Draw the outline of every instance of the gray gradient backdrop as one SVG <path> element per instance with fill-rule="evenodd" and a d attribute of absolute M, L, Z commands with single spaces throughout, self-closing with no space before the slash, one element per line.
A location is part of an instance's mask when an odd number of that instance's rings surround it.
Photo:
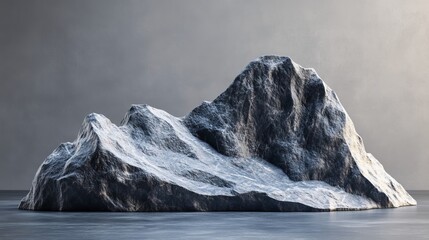
<path fill-rule="evenodd" d="M 388 0 L 346 1 L 342 0 L 328 1 L 189 1 L 109 1 L 103 0 L 53 1 L 0 1 L 0 189 L 28 189 L 38 167 L 47 155 L 62 142 L 74 140 L 85 115 L 92 112 L 102 113 L 118 124 L 132 103 L 145 103 L 165 110 L 177 116 L 184 115 L 204 100 L 211 100 L 224 90 L 249 61 L 261 55 L 272 54 L 291 56 L 300 65 L 315 68 L 321 77 L 336 91 L 363 138 L 367 150 L 375 155 L 389 172 L 408 189 L 429 189 L 429 8 L 429 1 L 400 1 Z"/>

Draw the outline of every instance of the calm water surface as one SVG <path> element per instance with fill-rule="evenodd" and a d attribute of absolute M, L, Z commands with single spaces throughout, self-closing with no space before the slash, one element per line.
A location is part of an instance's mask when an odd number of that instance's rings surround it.
<path fill-rule="evenodd" d="M 155 238 L 164 239 L 366 239 L 429 239 L 429 191 L 410 191 L 419 204 L 415 207 L 405 207 L 394 209 L 382 209 L 352 212 L 306 213 L 237 212 L 181 213 L 110 213 L 54 212 L 38 212 L 17 210 L 17 206 L 20 200 L 26 193 L 21 191 L 0 191 L 0 239 L 42 239 L 46 240 L 53 239 L 151 239 Z"/>

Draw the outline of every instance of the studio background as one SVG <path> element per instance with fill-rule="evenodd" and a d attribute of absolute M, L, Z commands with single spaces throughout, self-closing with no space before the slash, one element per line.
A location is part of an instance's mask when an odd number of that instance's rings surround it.
<path fill-rule="evenodd" d="M 195 0 L 169 1 L 44 0 L 40 1 L 0 0 L 0 190 L 29 189 L 37 169 L 46 157 L 62 142 L 74 140 L 84 117 L 92 111 L 103 114 L 118 124 L 132 103 L 145 103 L 181 117 L 205 100 L 212 100 L 228 87 L 248 62 L 262 55 L 272 54 L 289 56 L 302 66 L 315 68 L 323 80 L 336 92 L 352 119 L 358 132 L 363 138 L 367 151 L 373 153 L 391 175 L 408 189 L 429 189 L 429 109 L 429 1 L 374 0 L 360 1 L 343 0 L 249 1 L 199 1 Z"/>

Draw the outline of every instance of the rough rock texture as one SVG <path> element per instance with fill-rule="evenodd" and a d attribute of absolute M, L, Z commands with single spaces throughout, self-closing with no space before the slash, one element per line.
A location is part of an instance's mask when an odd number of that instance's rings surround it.
<path fill-rule="evenodd" d="M 103 115 L 91 114 L 85 118 L 77 139 L 72 143 L 62 144 L 43 162 L 36 175 L 31 189 L 18 208 L 35 210 L 90 211 L 224 211 L 229 210 L 252 211 L 311 211 L 352 210 L 416 205 L 415 201 L 398 182 L 385 172 L 381 164 L 370 154 L 366 152 L 361 138 L 356 132 L 352 122 L 335 94 L 320 78 L 313 69 L 303 68 L 287 57 L 265 56 L 251 62 L 226 91 L 212 102 L 205 102 L 183 118 L 177 118 L 165 112 L 146 105 L 133 105 L 119 126 L 114 125 Z"/>

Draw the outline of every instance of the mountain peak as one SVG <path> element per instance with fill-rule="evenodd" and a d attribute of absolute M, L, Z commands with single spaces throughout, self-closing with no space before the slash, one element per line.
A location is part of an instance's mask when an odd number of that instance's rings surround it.
<path fill-rule="evenodd" d="M 294 63 L 291 58 L 284 56 L 269 55 L 265 55 L 257 58 L 250 63 L 249 65 L 251 65 L 253 63 L 261 63 L 271 68 L 274 68 L 279 65 L 292 66 L 294 65 Z"/>
<path fill-rule="evenodd" d="M 295 103 L 298 105 L 313 101 L 314 98 L 322 98 L 327 96 L 328 92 L 336 97 L 332 90 L 328 88 L 322 79 L 318 75 L 314 69 L 308 68 L 304 68 L 292 61 L 289 57 L 273 56 L 264 56 L 256 59 L 248 64 L 243 71 L 238 75 L 230 86 L 219 97 L 214 100 L 215 103 L 234 104 L 244 101 L 252 102 L 259 101 L 275 107 L 290 107 L 290 104 Z"/>

